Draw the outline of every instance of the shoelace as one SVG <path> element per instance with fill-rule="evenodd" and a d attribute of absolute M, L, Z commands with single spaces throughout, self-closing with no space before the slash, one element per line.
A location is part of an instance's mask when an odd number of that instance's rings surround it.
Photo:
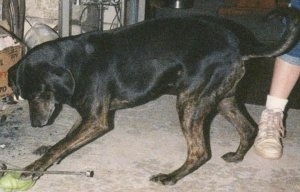
<path fill-rule="evenodd" d="M 259 124 L 261 125 L 261 131 L 260 136 L 263 137 L 273 137 L 275 136 L 281 138 L 285 136 L 285 127 L 283 126 L 282 117 L 283 116 L 281 112 L 274 112 L 273 110 L 267 109 L 264 111 L 264 115 L 263 113 L 262 118 Z"/>

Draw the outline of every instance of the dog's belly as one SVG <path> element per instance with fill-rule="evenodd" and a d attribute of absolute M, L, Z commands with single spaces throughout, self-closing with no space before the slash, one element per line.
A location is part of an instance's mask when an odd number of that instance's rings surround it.
<path fill-rule="evenodd" d="M 136 67 L 131 70 L 128 64 L 120 65 L 117 68 L 118 73 L 115 77 L 115 90 L 112 96 L 111 109 L 117 109 L 131 107 L 147 103 L 147 102 L 155 99 L 165 94 L 175 94 L 177 89 L 178 85 L 182 79 L 183 74 L 183 68 L 182 63 L 172 60 L 174 59 L 168 58 L 169 59 L 163 58 L 165 59 L 159 59 L 147 60 L 140 64 L 140 68 Z"/>
<path fill-rule="evenodd" d="M 173 84 L 169 84 L 167 88 L 161 91 L 156 93 L 157 94 L 152 94 L 144 96 L 144 95 L 139 97 L 129 98 L 113 98 L 110 104 L 110 110 L 116 110 L 128 108 L 144 104 L 161 96 L 162 95 L 176 95 L 176 86 Z"/>

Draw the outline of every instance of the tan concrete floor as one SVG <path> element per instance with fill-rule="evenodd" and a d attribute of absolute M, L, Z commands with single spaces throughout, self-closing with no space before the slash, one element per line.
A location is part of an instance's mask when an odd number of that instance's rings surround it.
<path fill-rule="evenodd" d="M 279 160 L 266 160 L 257 156 L 251 148 L 243 161 L 239 163 L 226 163 L 219 157 L 225 153 L 235 150 L 239 142 L 239 138 L 234 128 L 224 119 L 220 116 L 216 116 L 211 126 L 211 135 L 212 159 L 196 171 L 183 179 L 173 186 L 162 186 L 149 181 L 150 176 L 162 172 L 169 172 L 177 168 L 184 162 L 186 153 L 186 144 L 180 129 L 175 108 L 175 96 L 163 96 L 157 100 L 142 106 L 117 112 L 115 120 L 115 129 L 111 132 L 84 147 L 65 158 L 60 164 L 52 166 L 49 170 L 79 171 L 94 170 L 96 175 L 92 178 L 81 176 L 55 175 L 45 175 L 41 177 L 30 191 L 35 192 L 97 192 L 101 191 L 106 192 L 197 192 L 202 191 L 213 192 L 217 191 L 224 192 L 244 192 L 251 191 L 279 192 L 288 191 L 293 192 L 300 191 L 300 155 L 299 151 L 300 145 L 300 110 L 289 110 L 287 121 L 287 135 L 284 141 L 284 156 Z M 7 163 L 10 168 L 24 167 L 39 157 L 31 152 L 41 145 L 52 145 L 65 135 L 75 120 L 77 115 L 74 110 L 66 106 L 61 114 L 53 125 L 42 128 L 32 128 L 30 124 L 27 103 L 23 101 L 15 105 L 11 105 L 7 110 L 0 112 L 7 115 L 7 120 L 1 124 L 0 135 L 0 145 L 5 146 L 0 149 L 0 160 Z M 263 108 L 255 105 L 247 105 L 248 110 L 255 120 L 257 120 Z"/>

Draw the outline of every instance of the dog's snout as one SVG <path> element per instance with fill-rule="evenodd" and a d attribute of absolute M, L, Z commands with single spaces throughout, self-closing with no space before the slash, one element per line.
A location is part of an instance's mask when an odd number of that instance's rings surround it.
<path fill-rule="evenodd" d="M 34 127 L 42 127 L 46 125 L 47 124 L 47 120 L 45 123 L 45 121 L 41 121 L 37 119 L 33 119 L 35 120 L 31 120 L 31 126 Z"/>
<path fill-rule="evenodd" d="M 30 116 L 31 126 L 34 127 L 41 127 L 45 126 L 48 122 L 48 116 L 50 115 L 42 113 L 42 111 L 39 111 L 33 110 L 31 111 L 30 112 Z"/>
<path fill-rule="evenodd" d="M 47 125 L 50 118 L 55 109 L 55 105 L 53 100 L 48 100 L 44 98 L 35 97 L 37 98 L 34 99 L 36 100 L 28 101 L 29 105 L 30 116 L 31 124 L 32 127 L 42 127 Z"/>

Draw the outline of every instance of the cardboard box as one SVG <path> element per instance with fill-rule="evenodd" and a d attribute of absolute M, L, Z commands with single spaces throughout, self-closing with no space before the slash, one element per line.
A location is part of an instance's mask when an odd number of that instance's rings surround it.
<path fill-rule="evenodd" d="M 13 46 L 10 46 L 1 50 L 0 51 L 0 98 L 2 98 L 11 94 L 12 94 L 12 90 L 11 89 L 8 85 L 8 69 L 14 65 L 22 58 L 23 54 L 23 45 L 20 43 L 16 43 L 18 44 L 13 44 Z M 1 28 L 0 30 L 1 38 L 5 37 L 5 35 L 8 36 L 10 36 L 10 34 L 5 34 Z M 1 33 L 2 31 L 2 35 Z"/>

